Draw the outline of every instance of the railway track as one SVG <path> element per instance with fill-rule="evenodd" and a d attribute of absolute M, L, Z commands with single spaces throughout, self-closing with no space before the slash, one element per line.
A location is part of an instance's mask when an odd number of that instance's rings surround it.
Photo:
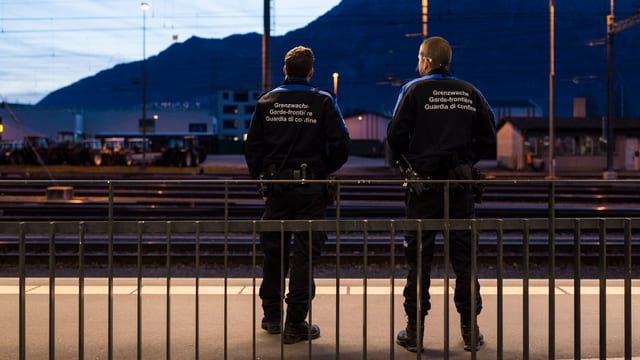
<path fill-rule="evenodd" d="M 73 198 L 66 200 L 50 200 L 46 198 L 47 187 L 53 184 L 48 181 L 0 181 L 0 222 L 117 221 L 191 221 L 260 219 L 264 205 L 255 192 L 255 184 L 242 177 L 231 180 L 196 180 L 180 178 L 157 180 L 64 180 L 55 183 L 73 187 Z M 554 216 L 558 218 L 631 218 L 640 215 L 640 182 L 629 181 L 617 182 L 581 181 L 552 183 L 541 181 L 487 181 L 483 203 L 477 205 L 477 218 L 514 219 L 547 218 L 550 214 L 549 195 L 553 189 Z M 340 201 L 328 209 L 328 218 L 353 219 L 400 219 L 404 218 L 403 189 L 397 180 L 370 181 L 353 178 L 340 183 Z M 148 233 L 140 242 L 135 234 L 117 234 L 113 239 L 115 262 L 125 264 L 135 262 L 139 246 L 144 252 L 145 261 L 161 265 L 166 262 L 167 253 L 174 262 L 192 263 L 196 256 L 196 241 L 192 235 L 173 235 L 168 249 L 166 237 Z M 234 263 L 252 262 L 254 243 L 250 234 L 204 234 L 198 245 L 200 259 L 209 264 L 219 263 L 225 258 Z M 362 234 L 341 234 L 338 248 L 335 234 L 330 234 L 324 254 L 327 259 L 335 258 L 338 252 L 344 261 L 350 263 L 363 262 L 365 242 Z M 368 262 L 373 263 L 390 262 L 392 250 L 391 235 L 385 232 L 370 235 L 366 242 Z M 31 263 L 46 263 L 52 255 L 48 234 L 37 234 L 27 239 L 25 253 Z M 79 241 L 77 236 L 55 236 L 55 261 L 74 263 L 79 257 Z M 103 263 L 108 259 L 109 238 L 97 235 L 84 241 L 84 255 L 90 262 Z M 521 232 L 505 233 L 502 251 L 509 261 L 520 262 L 525 245 Z M 16 235 L 4 234 L 0 239 L 0 256 L 5 264 L 18 264 L 19 240 Z M 548 233 L 539 231 L 532 234 L 527 244 L 530 257 L 542 259 L 549 255 Z M 493 261 L 498 252 L 496 234 L 482 232 L 479 238 L 479 256 L 486 261 Z M 560 233 L 556 235 L 556 254 L 561 261 L 572 261 L 575 243 L 572 234 Z M 580 236 L 585 258 L 597 258 L 599 253 L 597 233 L 584 233 Z M 624 254 L 622 233 L 607 234 L 607 250 L 612 259 L 619 258 Z M 402 257 L 401 236 L 396 236 L 393 246 L 394 257 Z M 437 252 L 442 252 L 442 240 L 437 242 Z"/>

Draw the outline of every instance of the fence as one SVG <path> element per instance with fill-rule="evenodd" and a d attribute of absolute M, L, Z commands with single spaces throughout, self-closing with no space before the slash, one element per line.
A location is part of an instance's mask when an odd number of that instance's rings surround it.
<path fill-rule="evenodd" d="M 492 323 L 491 346 L 464 356 L 456 350 L 458 336 L 450 328 L 450 271 L 442 271 L 441 291 L 433 285 L 432 294 L 442 308 L 442 333 L 436 336 L 442 343 L 426 346 L 442 348 L 442 352 L 424 352 L 438 358 L 532 358 L 581 357 L 592 354 L 595 346 L 599 358 L 637 356 L 638 335 L 631 332 L 639 316 L 632 313 L 634 289 L 633 258 L 637 256 L 637 240 L 640 218 L 555 218 L 555 182 L 550 182 L 548 216 L 543 218 L 498 218 L 423 220 L 397 219 L 345 219 L 340 216 L 340 195 L 333 219 L 305 221 L 267 221 L 224 218 L 217 220 L 114 220 L 112 207 L 117 203 L 110 186 L 108 219 L 104 221 L 0 221 L 3 263 L 10 268 L 15 257 L 17 277 L 7 280 L 18 292 L 2 296 L 1 318 L 4 329 L 15 329 L 17 336 L 4 341 L 2 358 L 30 358 L 46 352 L 48 357 L 151 358 L 323 358 L 348 359 L 421 358 L 422 354 L 412 354 L 394 345 L 395 333 L 405 325 L 401 309 L 402 265 L 397 259 L 403 232 L 435 230 L 443 232 L 439 243 L 443 269 L 449 269 L 448 232 L 469 229 L 479 242 L 473 241 L 472 253 L 477 253 L 480 247 L 491 246 L 492 260 L 485 263 L 495 271 L 492 283 L 495 290 L 493 321 L 483 320 L 482 326 Z M 257 319 L 261 316 L 256 291 L 260 275 L 258 237 L 264 231 L 286 232 L 291 231 L 305 232 L 324 231 L 330 234 L 331 250 L 321 261 L 332 270 L 328 287 L 335 289 L 328 299 L 314 300 L 309 320 L 320 319 L 334 326 L 321 342 L 309 342 L 307 347 L 282 345 L 278 342 L 267 342 L 257 330 Z M 540 308 L 530 309 L 533 298 L 531 282 L 540 291 L 539 280 L 530 274 L 532 248 L 547 253 L 546 270 L 543 284 L 546 288 L 546 354 L 541 354 L 539 340 Z M 589 306 L 598 305 L 597 320 L 584 314 L 583 273 L 584 254 L 587 247 L 597 249 L 597 301 L 589 300 Z M 504 305 L 514 278 L 505 276 L 505 257 L 520 261 L 520 322 L 514 326 L 512 318 L 505 319 L 505 313 L 513 314 L 513 307 Z M 343 283 L 355 284 L 342 273 L 352 265 L 344 261 L 343 247 L 348 244 L 351 249 L 359 247 L 358 309 L 361 313 L 354 312 L 353 299 L 344 297 Z M 234 266 L 236 242 L 242 242 L 250 263 L 241 275 L 246 296 L 240 300 L 235 289 L 239 280 Z M 608 259 L 619 259 L 622 274 L 615 275 L 622 283 L 613 295 L 623 297 L 610 309 Z M 566 303 L 558 314 L 558 281 L 571 288 L 572 324 L 564 324 Z M 570 249 L 572 277 L 557 279 L 557 248 Z M 48 329 L 44 332 L 39 321 L 29 316 L 30 312 L 39 313 L 43 309 L 34 305 L 36 293 L 47 295 Z M 85 273 L 95 268 L 85 263 L 87 246 L 107 259 L 99 276 Z M 48 258 L 44 280 L 31 274 L 30 257 L 40 252 Z M 373 274 L 370 261 L 383 243 L 387 248 L 384 276 Z M 164 309 L 148 305 L 153 294 L 144 292 L 148 282 L 157 280 Z M 218 297 L 213 301 L 208 286 L 210 265 L 219 265 Z M 106 303 L 105 330 L 96 330 L 95 319 L 100 317 L 100 307 L 86 308 L 98 298 Z M 135 262 L 123 273 L 120 261 L 135 246 Z M 566 333 L 573 333 L 573 350 L 558 349 L 557 338 L 566 339 Z M 124 319 L 117 313 L 115 304 L 125 300 L 134 304 Z M 149 258 L 164 258 L 163 267 L 148 274 Z M 126 294 L 119 293 L 119 283 L 127 279 L 135 281 Z M 225 215 L 233 206 L 228 197 L 228 181 L 225 181 Z M 98 287 L 106 290 L 102 296 L 95 293 L 94 277 L 105 280 Z M 478 258 L 473 257 L 472 278 L 478 277 Z M 106 337 L 104 344 L 94 339 L 96 331 Z M 116 337 L 123 327 L 130 336 L 126 339 Z M 612 323 L 609 314 L 615 322 L 618 333 L 607 332 Z M 43 350 L 30 335 L 49 345 Z M 66 320 L 62 325 L 56 315 L 64 311 Z M 597 344 L 593 342 L 592 330 L 598 328 Z M 371 317 L 370 307 L 385 318 Z M 164 335 L 157 330 L 158 319 L 164 326 Z M 334 319 L 325 318 L 326 309 L 335 315 Z M 176 258 L 188 270 L 176 268 Z M 31 292 L 37 284 L 42 285 L 41 292 Z M 68 314 L 70 307 L 78 311 L 74 317 Z M 212 316 L 211 304 L 220 312 Z M 531 234 L 547 234 L 544 240 Z M 61 264 L 60 258 L 76 260 Z M 192 303 L 183 311 L 187 297 Z M 70 302 L 68 290 L 77 298 Z M 185 327 L 190 337 L 185 345 Z M 191 246 L 192 252 L 178 254 Z M 520 333 L 521 340 L 509 336 Z M 181 296 L 188 287 L 188 297 Z M 62 311 L 59 300 L 66 304 Z"/>

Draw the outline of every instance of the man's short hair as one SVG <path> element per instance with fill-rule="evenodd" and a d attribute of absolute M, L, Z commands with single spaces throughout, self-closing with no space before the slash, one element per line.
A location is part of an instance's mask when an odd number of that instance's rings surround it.
<path fill-rule="evenodd" d="M 445 68 L 449 66 L 451 61 L 452 55 L 452 50 L 450 45 L 448 41 L 444 38 L 435 36 L 424 40 L 421 46 L 421 55 L 427 58 L 434 68 Z"/>
<path fill-rule="evenodd" d="M 314 55 L 311 49 L 306 47 L 298 46 L 287 52 L 284 59 L 288 78 L 289 77 L 297 77 L 304 78 L 308 76 L 310 72 L 313 67 L 314 59 Z"/>

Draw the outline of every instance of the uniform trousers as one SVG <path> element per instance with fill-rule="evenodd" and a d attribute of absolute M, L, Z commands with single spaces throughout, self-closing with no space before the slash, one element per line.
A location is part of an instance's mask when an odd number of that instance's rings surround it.
<path fill-rule="evenodd" d="M 313 279 L 313 267 L 319 260 L 322 248 L 327 238 L 324 232 L 313 231 L 309 240 L 309 231 L 305 230 L 297 232 L 265 232 L 261 234 L 261 246 L 264 253 L 263 270 L 263 279 L 259 292 L 265 317 L 268 321 L 279 321 L 283 313 L 282 304 L 285 278 L 290 275 L 288 292 L 285 299 L 287 306 L 287 322 L 296 323 L 303 322 L 309 311 L 310 302 L 315 296 L 315 283 Z M 322 183 L 308 183 L 285 188 L 281 193 L 271 195 L 266 202 L 266 206 L 263 220 L 317 220 L 326 218 L 326 185 Z"/>
<path fill-rule="evenodd" d="M 471 232 L 466 230 L 450 230 L 450 262 L 456 276 L 454 296 L 454 302 L 457 310 L 463 318 L 468 320 L 471 316 L 471 253 Z M 429 189 L 419 197 L 410 191 L 405 192 L 406 216 L 409 219 L 442 219 L 444 215 L 444 184 L 430 184 Z M 417 264 L 418 242 L 417 232 L 408 232 L 405 236 L 404 247 L 406 260 L 409 268 L 406 285 L 404 289 L 404 310 L 409 319 L 416 319 L 418 302 L 417 285 L 418 263 Z M 433 261 L 436 231 L 422 231 L 422 275 L 421 314 L 424 319 L 431 307 L 429 290 L 430 286 L 431 266 Z M 469 185 L 456 184 L 456 189 L 450 190 L 449 219 L 473 218 L 475 213 L 474 197 Z M 482 300 L 479 293 L 480 287 L 476 277 L 476 315 L 482 310 Z"/>

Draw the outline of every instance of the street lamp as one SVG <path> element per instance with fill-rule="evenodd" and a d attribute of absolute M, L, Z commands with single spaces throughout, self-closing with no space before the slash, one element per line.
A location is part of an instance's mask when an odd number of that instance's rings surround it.
<path fill-rule="evenodd" d="M 142 10 L 143 16 L 143 23 L 142 32 L 143 30 L 142 49 L 143 56 L 142 65 L 142 77 L 141 81 L 142 87 L 142 117 L 141 124 L 142 122 L 143 142 L 143 148 L 142 146 L 143 157 L 142 164 L 145 165 L 146 163 L 147 142 L 146 136 L 147 108 L 146 110 L 147 102 L 147 78 L 146 61 L 147 63 L 146 54 L 146 14 L 150 7 L 149 3 L 143 2 L 140 4 Z"/>
<path fill-rule="evenodd" d="M 337 99 L 338 84 L 338 80 L 339 74 L 336 72 L 335 72 L 332 74 L 333 80 L 334 94 L 336 97 Z"/>
<path fill-rule="evenodd" d="M 548 157 L 548 173 L 547 177 L 550 179 L 555 179 L 555 162 L 554 151 L 555 143 L 554 120 L 555 107 L 554 103 L 555 75 L 555 4 L 554 0 L 549 0 L 550 22 L 550 60 L 549 83 L 549 134 Z"/>

